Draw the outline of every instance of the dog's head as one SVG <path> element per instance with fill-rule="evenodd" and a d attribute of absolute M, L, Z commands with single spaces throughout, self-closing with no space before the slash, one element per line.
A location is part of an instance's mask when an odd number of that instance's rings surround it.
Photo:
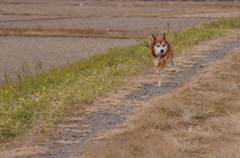
<path fill-rule="evenodd" d="M 153 57 L 154 56 L 160 56 L 165 55 L 168 51 L 168 47 L 169 47 L 168 43 L 166 39 L 165 32 L 164 35 L 161 37 L 156 38 L 152 33 L 153 41 L 147 43 L 146 46 L 151 48 L 152 50 Z"/>

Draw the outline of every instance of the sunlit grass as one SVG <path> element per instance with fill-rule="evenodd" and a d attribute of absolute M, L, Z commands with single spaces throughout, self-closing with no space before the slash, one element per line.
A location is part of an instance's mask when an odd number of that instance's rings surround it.
<path fill-rule="evenodd" d="M 60 117 L 73 113 L 73 107 L 94 103 L 95 98 L 103 95 L 121 85 L 125 83 L 125 77 L 143 73 L 153 66 L 150 51 L 145 46 L 144 42 L 138 45 L 130 47 L 118 49 L 110 49 L 107 54 L 95 55 L 88 60 L 84 60 L 75 64 L 50 71 L 51 72 L 37 74 L 36 76 L 30 76 L 28 72 L 23 65 L 23 72 L 16 74 L 18 76 L 19 82 L 10 84 L 6 84 L 0 88 L 0 136 L 1 140 L 5 140 L 5 138 L 12 137 L 26 130 L 44 123 L 54 122 L 62 119 Z M 230 20 L 223 20 L 211 23 L 195 28 L 188 29 L 188 30 L 170 33 L 169 36 L 172 39 L 177 56 L 181 54 L 181 50 L 189 48 L 191 46 L 203 41 L 223 36 L 227 32 L 228 32 L 233 28 L 239 28 L 240 19 L 232 19 Z M 40 60 L 37 64 L 36 69 L 41 69 L 41 63 Z M 5 78 L 8 79 L 9 75 L 5 72 Z"/>
<path fill-rule="evenodd" d="M 62 115 L 69 111 L 71 105 L 77 104 L 80 106 L 84 104 L 91 104 L 97 96 L 103 95 L 114 87 L 119 86 L 124 83 L 123 77 L 143 72 L 151 65 L 151 60 L 150 55 L 143 44 L 142 45 L 119 49 L 111 49 L 108 54 L 103 55 L 93 56 L 91 59 L 82 61 L 73 65 L 64 67 L 60 69 L 55 69 L 47 73 L 42 73 L 33 77 L 24 77 L 25 79 L 13 84 L 8 84 L 0 88 L 1 112 L 1 118 L 0 125 L 2 138 L 14 136 L 18 133 L 36 125 L 44 121 L 55 121 L 61 118 Z"/>

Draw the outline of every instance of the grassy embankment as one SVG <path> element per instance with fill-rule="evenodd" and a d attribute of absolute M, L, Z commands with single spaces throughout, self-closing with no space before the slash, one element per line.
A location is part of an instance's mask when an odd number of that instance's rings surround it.
<path fill-rule="evenodd" d="M 3 141 L 7 138 L 13 137 L 26 130 L 44 123 L 48 123 L 55 122 L 61 119 L 62 116 L 73 113 L 78 108 L 84 105 L 93 103 L 96 97 L 103 95 L 126 82 L 124 78 L 128 76 L 142 73 L 147 70 L 152 66 L 152 62 L 149 50 L 146 48 L 144 43 L 134 46 L 126 48 L 109 50 L 108 54 L 90 57 L 91 59 L 82 61 L 78 63 L 58 69 L 55 69 L 50 72 L 39 74 L 33 77 L 27 77 L 27 71 L 22 72 L 25 79 L 15 83 L 3 85 L 0 89 L 0 140 Z M 177 32 L 169 34 L 169 35 L 173 42 L 177 55 L 180 55 L 181 50 L 185 49 L 199 42 L 223 36 L 232 29 L 240 27 L 240 19 L 232 19 L 230 20 L 223 20 L 203 25 L 197 28 L 192 28 L 182 32 Z"/>

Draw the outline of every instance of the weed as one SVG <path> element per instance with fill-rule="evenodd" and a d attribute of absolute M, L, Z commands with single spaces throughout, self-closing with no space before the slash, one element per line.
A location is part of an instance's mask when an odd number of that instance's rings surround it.
<path fill-rule="evenodd" d="M 21 72 L 16 72 L 16 75 L 19 81 L 23 80 L 22 79 L 22 77 Z"/>
<path fill-rule="evenodd" d="M 43 72 L 42 63 L 40 59 L 37 63 L 37 66 L 34 68 L 36 68 L 36 72 L 38 75 L 38 71 L 40 68 L 42 74 Z"/>
<path fill-rule="evenodd" d="M 23 61 L 21 64 L 22 74 L 24 79 L 27 79 L 30 75 L 31 77 L 31 72 L 26 61 L 25 60 L 21 60 Z"/>
<path fill-rule="evenodd" d="M 8 84 L 9 82 L 9 78 L 10 74 L 8 73 L 7 72 L 5 69 L 4 73 L 5 83 Z"/>

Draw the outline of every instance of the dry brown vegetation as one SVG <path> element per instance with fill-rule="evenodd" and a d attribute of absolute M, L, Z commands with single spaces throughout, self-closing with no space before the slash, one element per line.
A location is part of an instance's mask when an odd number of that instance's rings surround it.
<path fill-rule="evenodd" d="M 148 103 L 137 116 L 133 117 L 127 124 L 125 130 L 119 131 L 109 140 L 105 144 L 101 144 L 90 151 L 86 157 L 174 157 L 238 157 L 240 153 L 239 151 L 240 127 L 240 107 L 240 49 L 236 49 L 223 60 L 217 62 L 212 67 L 208 68 L 204 74 L 193 81 L 185 85 L 177 91 L 170 94 L 159 97 Z"/>

